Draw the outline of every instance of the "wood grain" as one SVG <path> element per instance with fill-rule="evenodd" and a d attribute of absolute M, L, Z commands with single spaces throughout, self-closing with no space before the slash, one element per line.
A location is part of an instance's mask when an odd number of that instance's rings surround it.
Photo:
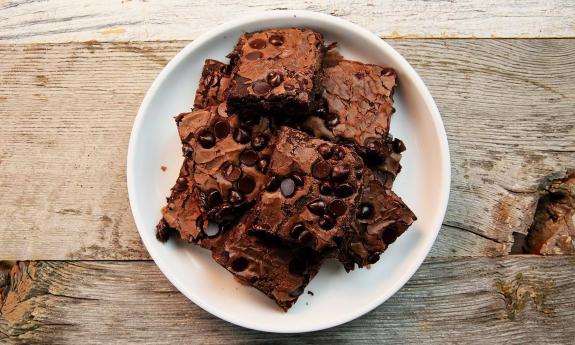
<path fill-rule="evenodd" d="M 225 0 L 192 0 L 153 1 L 107 0 L 96 1 L 84 0 L 51 0 L 43 1 L 14 0 L 0 2 L 0 40 L 15 42 L 62 42 L 95 40 L 104 41 L 150 41 L 154 40 L 195 39 L 206 30 L 231 19 L 260 11 L 279 9 L 309 10 L 332 15 L 352 21 L 383 37 L 392 38 L 544 38 L 575 36 L 575 3 L 570 0 L 534 0 L 512 1 L 485 0 L 481 1 L 403 0 L 380 0 L 376 1 L 346 0 L 316 1 L 298 0 L 280 3 L 270 0 L 229 1 Z"/>
<path fill-rule="evenodd" d="M 100 43 L 92 42 L 56 44 L 16 44 L 0 45 L 0 164 L 0 255 L 2 259 L 54 260 L 67 259 L 148 259 L 148 254 L 140 242 L 128 205 L 125 179 L 125 158 L 132 122 L 145 92 L 164 64 L 184 46 L 185 42 Z M 444 227 L 432 252 L 436 256 L 462 255 L 467 256 L 500 255 L 510 251 L 513 231 L 526 233 L 538 198 L 538 192 L 548 179 L 562 175 L 566 169 L 575 167 L 575 40 L 402 40 L 388 41 L 404 55 L 422 76 L 440 108 L 449 138 L 453 169 L 452 191 Z"/>
<path fill-rule="evenodd" d="M 21 263 L 12 270 L 10 286 L 0 304 L 0 341 L 15 344 L 33 344 L 40 343 L 77 344 L 87 341 L 92 344 L 133 344 L 152 343 L 156 344 L 287 343 L 294 341 L 313 344 L 320 343 L 387 344 L 410 343 L 441 344 L 523 344 L 527 343 L 558 344 L 572 343 L 575 333 L 575 257 L 538 258 L 517 256 L 497 259 L 482 258 L 434 259 L 426 261 L 413 278 L 388 301 L 367 315 L 337 328 L 303 335 L 285 335 L 256 332 L 235 326 L 209 315 L 179 293 L 164 277 L 153 262 L 43 262 Z M 322 291 L 316 291 L 309 307 Z"/>

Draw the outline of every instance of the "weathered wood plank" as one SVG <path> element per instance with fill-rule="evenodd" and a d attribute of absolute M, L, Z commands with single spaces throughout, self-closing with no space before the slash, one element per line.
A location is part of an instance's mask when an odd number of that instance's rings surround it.
<path fill-rule="evenodd" d="M 485 258 L 433 259 L 426 261 L 415 276 L 391 299 L 366 316 L 334 329 L 296 336 L 263 333 L 247 330 L 217 319 L 190 302 L 165 279 L 153 262 L 43 262 L 21 263 L 12 272 L 11 284 L 0 306 L 0 340 L 18 344 L 44 343 L 77 344 L 89 339 L 90 343 L 218 344 L 225 343 L 287 343 L 294 340 L 309 343 L 395 344 L 399 343 L 452 344 L 478 343 L 517 344 L 525 343 L 562 344 L 572 343 L 575 333 L 575 257 L 515 257 L 494 259 Z"/>
<path fill-rule="evenodd" d="M 131 125 L 145 91 L 164 64 L 183 46 L 186 42 L 88 43 L 0 45 L 0 127 L 0 259 L 147 259 L 147 254 L 140 242 L 128 205 L 125 180 L 125 158 Z M 442 113 L 450 143 L 453 165 L 452 191 L 444 228 L 431 254 L 440 256 L 451 255 L 479 256 L 504 254 L 510 250 L 513 231 L 525 233 L 532 218 L 540 185 L 548 178 L 562 173 L 575 163 L 575 40 L 389 40 L 418 70 L 431 90 Z"/>
<path fill-rule="evenodd" d="M 495 38 L 543 38 L 575 36 L 575 4 L 569 0 L 535 0 L 511 1 L 485 0 L 481 1 L 399 0 L 362 1 L 358 0 L 313 1 L 299 0 L 282 3 L 270 0 L 233 2 L 221 0 L 123 1 L 58 0 L 38 1 L 14 0 L 2 2 L 0 6 L 0 40 L 26 42 L 62 42 L 96 40 L 106 41 L 195 39 L 208 29 L 236 17 L 260 11 L 279 9 L 309 10 L 338 16 L 356 23 L 386 38 Z"/>

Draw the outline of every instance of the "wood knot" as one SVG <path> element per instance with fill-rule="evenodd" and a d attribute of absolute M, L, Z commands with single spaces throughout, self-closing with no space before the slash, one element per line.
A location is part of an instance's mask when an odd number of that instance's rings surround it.
<path fill-rule="evenodd" d="M 531 281 L 525 279 L 522 273 L 517 273 L 514 279 L 508 282 L 499 280 L 495 284 L 495 286 L 504 299 L 508 320 L 515 320 L 519 314 L 525 310 L 528 305 L 532 305 L 535 310 L 546 316 L 552 316 L 556 313 L 554 309 L 545 306 L 545 298 L 548 291 L 555 286 L 554 282 L 548 281 L 544 284 Z"/>

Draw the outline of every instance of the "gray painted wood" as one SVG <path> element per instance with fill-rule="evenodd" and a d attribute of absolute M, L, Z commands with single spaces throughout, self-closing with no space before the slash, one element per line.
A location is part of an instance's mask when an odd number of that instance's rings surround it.
<path fill-rule="evenodd" d="M 0 137 L 0 245 L 2 259 L 42 260 L 47 259 L 149 259 L 139 239 L 129 208 L 126 189 L 125 158 L 132 122 L 146 90 L 167 61 L 184 46 L 184 42 L 91 43 L 51 44 L 0 44 L 0 115 L 2 119 Z M 432 252 L 433 256 L 468 256 L 501 255 L 510 251 L 513 231 L 525 233 L 531 221 L 540 189 L 548 179 L 562 175 L 566 169 L 575 167 L 575 40 L 402 40 L 388 40 L 405 56 L 421 75 L 430 89 L 441 111 L 449 138 L 453 168 L 452 191 L 444 227 Z"/>
<path fill-rule="evenodd" d="M 300 335 L 281 335 L 257 332 L 235 326 L 212 316 L 189 301 L 170 284 L 152 262 L 42 262 L 22 263 L 12 270 L 11 285 L 0 304 L 0 341 L 15 344 L 76 344 L 80 343 L 101 344 L 217 344 L 290 343 L 294 341 L 312 344 L 350 343 L 355 344 L 387 344 L 410 343 L 441 344 L 569 344 L 575 337 L 575 257 L 559 257 L 547 258 L 514 256 L 505 258 L 456 258 L 427 260 L 411 280 L 387 302 L 361 318 L 333 329 Z M 323 292 L 314 290 L 316 297 Z"/>
<path fill-rule="evenodd" d="M 297 0 L 280 3 L 270 0 L 231 1 L 221 0 L 122 1 L 110 0 L 97 1 L 83 0 L 51 0 L 43 1 L 13 0 L 0 3 L 0 40 L 15 42 L 62 42 L 95 40 L 104 41 L 143 41 L 185 39 L 194 39 L 207 30 L 236 17 L 244 16 L 256 12 L 277 9 L 309 10 L 332 15 L 352 21 L 383 37 L 394 38 L 532 38 L 573 37 L 575 32 L 575 4 L 569 0 L 534 0 L 512 1 L 485 0 L 479 1 L 405 0 L 390 0 L 368 1 L 355 0 L 315 1 Z"/>

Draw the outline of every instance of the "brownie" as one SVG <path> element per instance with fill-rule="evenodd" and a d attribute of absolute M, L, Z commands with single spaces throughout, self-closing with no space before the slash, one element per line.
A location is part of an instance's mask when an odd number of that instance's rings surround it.
<path fill-rule="evenodd" d="M 266 175 L 273 146 L 270 135 L 268 121 L 264 118 L 241 119 L 236 115 L 228 115 L 224 108 L 220 105 L 181 114 L 176 119 L 185 158 L 185 167 L 180 174 L 188 174 L 180 177 L 173 190 L 177 190 L 179 183 L 187 185 L 186 194 L 172 194 L 168 200 L 168 206 L 163 209 L 163 219 L 161 223 L 166 223 L 180 233 L 181 237 L 189 241 L 199 243 L 206 237 L 213 237 L 232 228 L 241 214 L 245 212 L 260 195 L 267 179 Z M 175 220 L 185 217 L 185 222 Z M 176 209 L 170 209 L 170 201 Z M 181 203 L 173 202 L 181 198 Z M 162 227 L 160 223 L 158 233 Z"/>
<path fill-rule="evenodd" d="M 394 111 L 393 104 L 393 95 L 396 84 L 396 74 L 392 69 L 370 64 L 366 64 L 359 62 L 333 58 L 334 53 L 330 52 L 326 58 L 322 85 L 323 89 L 322 95 L 323 105 L 316 113 L 309 116 L 303 124 L 303 129 L 321 138 L 354 145 L 360 153 L 369 153 L 370 159 L 365 160 L 367 165 L 380 170 L 378 166 L 385 158 L 388 153 L 386 142 L 391 140 L 388 136 L 391 117 Z M 398 142 L 398 150 L 400 154 L 405 148 L 403 143 Z"/>
<path fill-rule="evenodd" d="M 290 247 L 281 245 L 266 238 L 252 236 L 248 233 L 254 213 L 250 212 L 241 219 L 234 231 L 228 232 L 224 235 L 218 245 L 213 249 L 212 254 L 215 261 L 232 273 L 239 282 L 256 288 L 272 299 L 285 311 L 289 309 L 303 292 L 306 286 L 319 270 L 322 261 L 320 256 L 315 252 L 304 247 Z"/>
<path fill-rule="evenodd" d="M 358 203 L 361 190 L 361 175 L 363 171 L 362 159 L 348 147 L 331 143 L 317 138 L 312 138 L 300 131 L 283 126 L 276 134 L 277 138 L 275 149 L 271 157 L 268 183 L 259 203 L 255 205 L 256 213 L 251 230 L 252 234 L 268 234 L 279 238 L 286 243 L 295 243 L 309 247 L 319 252 L 329 252 L 337 246 L 348 229 L 355 214 L 355 208 Z"/>
<path fill-rule="evenodd" d="M 221 62 L 207 58 L 204 65 L 198 87 L 196 91 L 194 102 L 194 109 L 203 109 L 212 106 L 219 105 L 225 101 L 225 93 L 229 86 L 230 81 L 229 66 Z"/>
<path fill-rule="evenodd" d="M 268 113 L 274 116 L 292 117 L 301 114 L 306 114 L 316 108 L 321 82 L 321 72 L 322 62 L 325 52 L 322 34 L 310 30 L 297 28 L 284 28 L 248 33 L 241 36 L 233 51 L 229 56 L 231 60 L 232 74 L 228 98 L 228 105 L 232 112 L 243 113 Z"/>
<path fill-rule="evenodd" d="M 342 263 L 347 271 L 353 270 L 356 263 L 360 268 L 379 261 L 380 254 L 384 252 L 390 244 L 394 242 L 417 218 L 400 197 L 388 188 L 382 180 L 367 168 L 362 176 L 363 184 L 359 206 L 353 224 L 354 231 L 348 232 L 343 244 L 340 248 L 338 258 Z"/>

